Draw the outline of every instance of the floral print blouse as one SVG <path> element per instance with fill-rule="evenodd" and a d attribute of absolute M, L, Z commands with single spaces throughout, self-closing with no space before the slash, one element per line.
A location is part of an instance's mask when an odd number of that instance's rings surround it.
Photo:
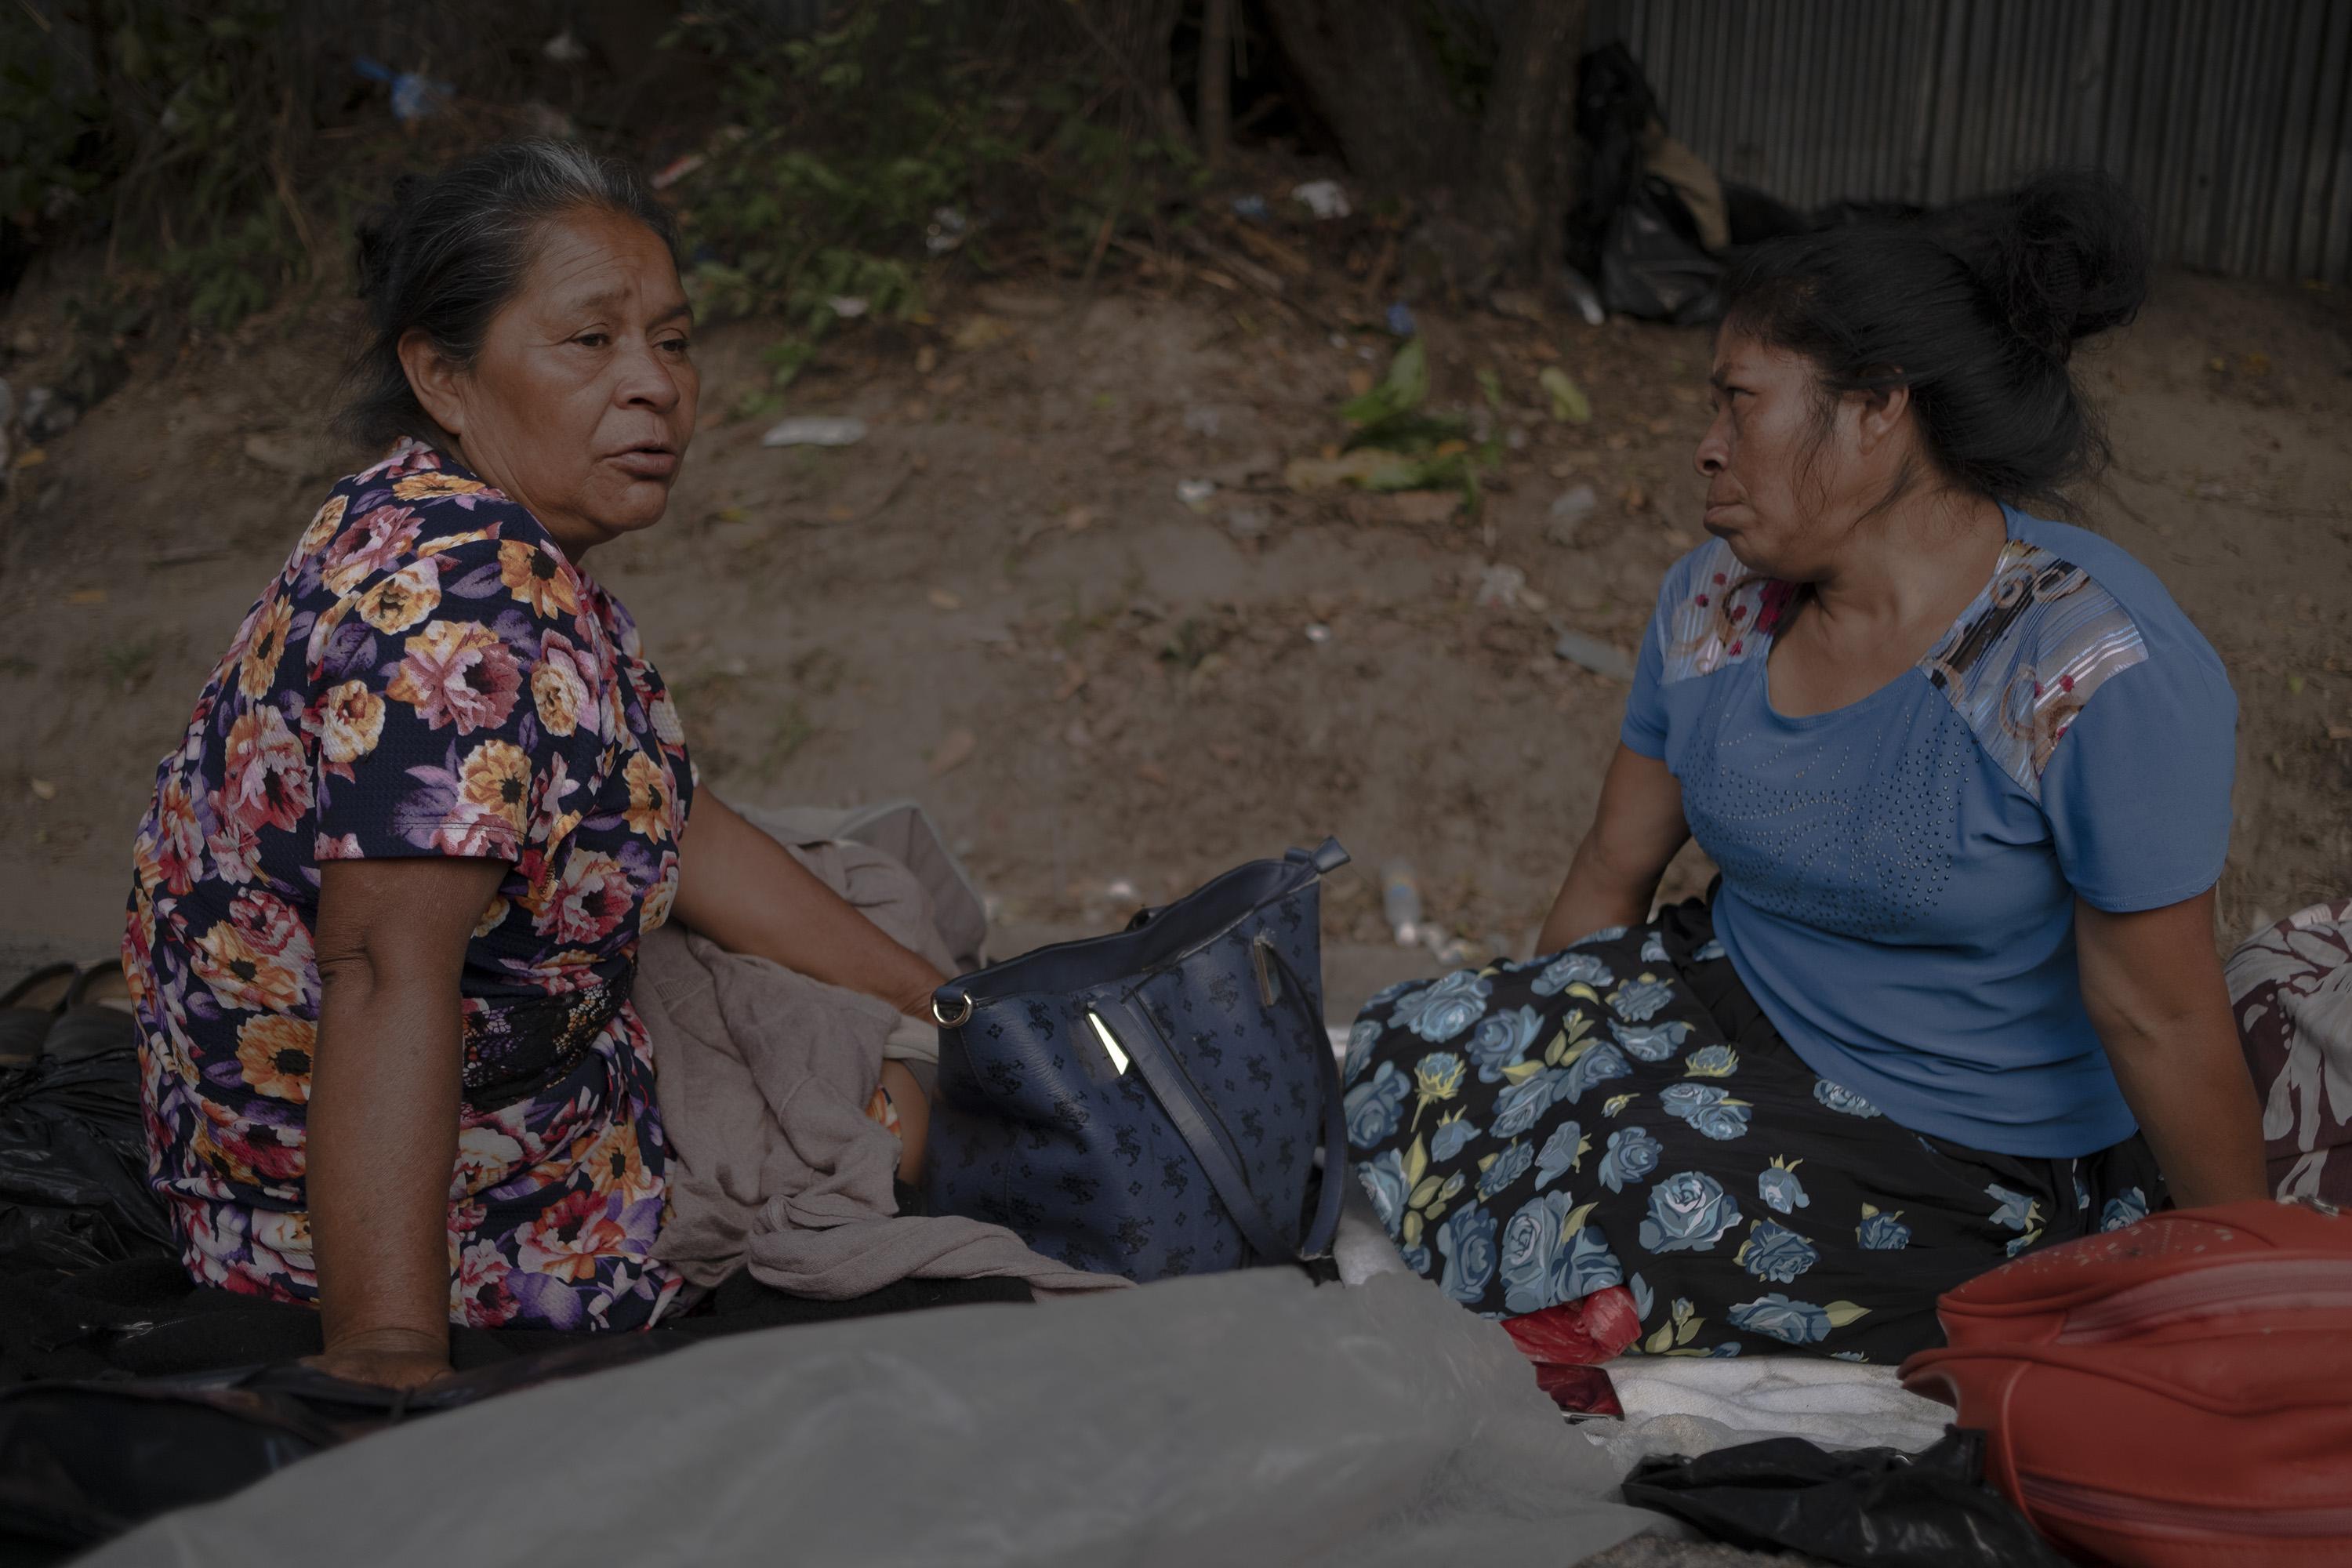
<path fill-rule="evenodd" d="M 665 1202 L 665 1154 L 649 1044 L 627 998 L 639 940 L 671 910 L 693 781 L 675 710 L 625 610 L 573 564 L 528 510 L 425 444 L 405 441 L 382 462 L 336 486 L 214 670 L 138 833 L 124 956 L 139 1017 L 152 1182 L 169 1207 L 186 1268 L 198 1282 L 284 1301 L 315 1301 L 317 1288 L 304 1187 L 305 1112 L 321 984 L 312 941 L 321 861 L 454 855 L 500 860 L 509 868 L 467 946 L 463 974 L 463 1109 L 447 1209 L 453 1323 L 618 1330 L 652 1323 L 681 1283 L 651 1256 Z"/>

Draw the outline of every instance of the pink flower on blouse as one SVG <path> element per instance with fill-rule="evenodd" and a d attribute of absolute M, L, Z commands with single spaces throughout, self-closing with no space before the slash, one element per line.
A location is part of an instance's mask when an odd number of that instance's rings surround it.
<path fill-rule="evenodd" d="M 386 691 L 391 698 L 410 704 L 432 730 L 453 725 L 459 735 L 503 725 L 514 707 L 522 683 L 516 659 L 494 630 L 477 622 L 435 621 L 404 642 L 404 656 Z"/>

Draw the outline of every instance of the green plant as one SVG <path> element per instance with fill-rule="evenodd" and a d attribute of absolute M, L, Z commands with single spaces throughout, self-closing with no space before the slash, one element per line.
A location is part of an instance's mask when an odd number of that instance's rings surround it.
<path fill-rule="evenodd" d="M 87 80 L 77 80 L 70 60 L 55 41 L 55 26 L 35 14 L 33 26 L 17 17 L 0 26 L 0 212 L 28 225 L 63 217 L 88 198 L 101 184 L 99 171 L 89 167 L 86 143 L 103 119 L 103 103 Z"/>
<path fill-rule="evenodd" d="M 159 647 L 152 638 L 140 638 L 125 642 L 110 643 L 100 650 L 100 660 L 109 683 L 127 693 L 134 691 L 152 675 L 159 656 Z"/>
<path fill-rule="evenodd" d="M 799 701 L 789 701 L 775 720 L 761 760 L 760 772 L 763 777 L 773 778 L 816 733 L 816 728 Z"/>
<path fill-rule="evenodd" d="M 1061 5 L 1045 0 L 981 8 L 947 0 L 865 0 L 836 7 L 826 26 L 804 37 L 777 33 L 768 6 L 720 0 L 684 16 L 667 46 L 702 53 L 719 77 L 716 107 L 722 122 L 678 190 L 698 307 L 712 318 L 771 312 L 784 319 L 788 333 L 766 353 L 767 378 L 738 412 L 770 408 L 830 333 L 849 315 L 887 321 L 919 318 L 940 268 L 993 265 L 992 230 L 1040 235 L 1057 254 L 1095 267 L 1118 230 L 1151 220 L 1164 190 L 1193 171 L 1188 152 L 1160 137 L 1129 135 L 1104 117 L 1106 100 Z"/>
<path fill-rule="evenodd" d="M 286 0 L 222 0 L 199 7 L 161 0 L 118 0 L 81 8 L 13 0 L 21 16 L 0 29 L 0 209 L 53 235 L 105 234 L 107 272 L 147 273 L 162 284 L 160 301 L 201 330 L 224 330 L 267 304 L 307 258 L 308 234 L 291 189 L 291 167 L 307 132 L 314 65 L 301 47 Z"/>

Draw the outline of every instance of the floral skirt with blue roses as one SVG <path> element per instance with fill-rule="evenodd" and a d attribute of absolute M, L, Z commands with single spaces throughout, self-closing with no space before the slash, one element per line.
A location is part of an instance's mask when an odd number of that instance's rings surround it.
<path fill-rule="evenodd" d="M 1816 1076 L 1766 1021 L 1714 937 L 1708 905 L 1693 900 L 1643 927 L 1598 933 L 1562 953 L 1402 985 L 1371 1000 L 1354 1026 L 1346 1067 L 1348 1131 L 1352 1164 L 1409 1263 L 1462 1304 L 1488 1316 L 1518 1317 L 1622 1284 L 1643 1320 L 1638 1351 L 1717 1355 L 1794 1352 L 1888 1363 L 1943 1342 L 1933 1310 L 1937 1295 L 2024 1250 L 2134 1222 L 2164 1200 L 2156 1163 L 2141 1137 L 2080 1159 L 2021 1158 L 1972 1150 L 1902 1128 L 1854 1092 Z"/>

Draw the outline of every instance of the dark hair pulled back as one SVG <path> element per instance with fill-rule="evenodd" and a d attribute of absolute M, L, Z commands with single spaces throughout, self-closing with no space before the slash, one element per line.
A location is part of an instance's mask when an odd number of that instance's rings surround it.
<path fill-rule="evenodd" d="M 547 221 L 584 208 L 606 210 L 643 222 L 677 255 L 675 221 L 641 182 L 625 167 L 574 144 L 541 139 L 493 145 L 426 179 L 406 175 L 394 184 L 390 202 L 363 219 L 357 231 L 357 293 L 368 310 L 370 338 L 346 372 L 337 428 L 355 441 L 379 447 L 404 435 L 436 439 L 435 425 L 416 400 L 398 354 L 400 342 L 410 331 L 422 331 L 439 353 L 457 365 L 473 364 L 491 321 L 520 290 Z"/>
<path fill-rule="evenodd" d="M 1740 258 L 1727 276 L 1725 326 L 1813 361 L 1827 395 L 1906 388 L 1930 458 L 1951 481 L 2012 505 L 2061 500 L 2063 485 L 2098 471 L 2108 457 L 2104 433 L 2075 386 L 2068 363 L 2075 343 L 2131 321 L 2147 292 L 2148 246 L 2143 216 L 2128 195 L 2108 175 L 2053 171 L 2006 193 L 1961 204 L 1923 218 L 1868 224 L 1763 243 Z"/>

